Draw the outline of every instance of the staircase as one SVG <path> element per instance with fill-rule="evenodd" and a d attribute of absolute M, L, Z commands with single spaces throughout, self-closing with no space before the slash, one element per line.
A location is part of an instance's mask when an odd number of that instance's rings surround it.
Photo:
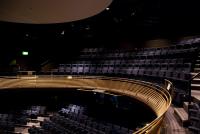
<path fill-rule="evenodd" d="M 174 108 L 174 113 L 176 118 L 180 125 L 180 126 L 185 127 L 189 126 L 188 125 L 188 102 L 184 102 L 183 104 L 183 108 Z"/>
<path fill-rule="evenodd" d="M 198 60 L 197 58 L 195 65 L 194 70 L 194 72 L 198 73 L 196 72 L 200 72 L 200 53 L 198 56 Z"/>
<path fill-rule="evenodd" d="M 198 78 L 193 79 L 191 86 L 192 88 L 190 89 L 192 89 L 191 93 L 193 98 L 194 98 L 194 101 L 200 102 L 200 76 L 196 77 Z M 196 75 L 199 71 L 200 73 L 200 52 L 199 52 L 197 60 L 196 60 L 194 68 L 194 73 L 193 71 L 192 75 Z"/>
<path fill-rule="evenodd" d="M 183 108 L 174 108 L 174 114 L 177 119 L 177 120 L 183 128 L 184 127 L 188 127 L 188 124 L 191 128 L 192 127 L 191 124 L 191 117 L 188 116 L 189 111 L 188 110 L 189 103 L 188 102 L 184 102 L 183 104 Z M 199 103 L 200 105 L 200 75 L 197 76 L 197 77 L 192 80 L 191 87 L 192 102 L 191 105 L 195 104 L 193 103 Z M 192 76 L 193 76 L 197 75 L 200 71 L 200 51 L 199 53 L 194 66 L 194 70 L 192 74 L 191 72 Z M 199 131 L 198 129 L 197 131 Z"/>
<path fill-rule="evenodd" d="M 199 51 L 198 57 L 195 64 L 194 71 L 193 75 L 196 75 L 198 76 L 192 80 L 191 88 L 191 92 L 193 104 L 190 105 L 189 112 L 189 127 L 190 133 L 197 133 L 199 134 L 200 132 L 200 106 L 199 108 L 200 104 L 200 75 L 197 75 L 200 71 L 200 53 Z"/>

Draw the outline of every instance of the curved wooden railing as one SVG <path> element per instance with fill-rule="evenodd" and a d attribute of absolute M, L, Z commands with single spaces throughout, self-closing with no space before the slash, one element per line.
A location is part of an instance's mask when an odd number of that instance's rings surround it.
<path fill-rule="evenodd" d="M 93 91 L 102 90 L 105 92 L 108 92 L 121 94 L 132 97 L 142 102 L 148 106 L 153 110 L 157 117 L 157 118 L 153 120 L 153 121 L 142 128 L 135 132 L 134 131 L 135 134 L 146 133 L 159 133 L 160 123 L 161 125 L 165 113 L 169 107 L 171 103 L 171 98 L 170 94 L 167 89 L 161 87 L 154 84 L 142 81 L 135 80 L 122 78 L 111 77 L 77 76 L 70 77 L 66 76 L 37 76 L 39 77 L 28 78 L 24 77 L 20 78 L 0 78 L 0 88 L 10 90 L 8 89 L 15 88 L 55 88 L 53 87 L 60 88 L 77 88 L 85 90 L 89 90 Z"/>

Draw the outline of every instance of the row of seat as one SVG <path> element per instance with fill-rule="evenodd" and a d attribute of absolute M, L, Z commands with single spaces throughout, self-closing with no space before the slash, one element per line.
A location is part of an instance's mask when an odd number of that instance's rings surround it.
<path fill-rule="evenodd" d="M 175 44 L 180 45 L 186 46 L 195 44 L 200 43 L 200 38 L 198 37 L 196 37 L 194 38 L 182 40 Z"/>
<path fill-rule="evenodd" d="M 69 117 L 68 115 L 67 119 L 70 119 L 74 121 L 78 122 L 83 125 L 85 125 L 86 128 L 89 128 L 87 127 L 94 129 L 96 131 L 98 131 L 102 133 L 111 134 L 125 134 L 132 133 L 133 131 L 125 127 L 109 123 L 101 122 L 99 122 L 92 118 L 84 116 L 79 116 L 81 117 L 76 116 L 79 118 L 74 118 L 74 116 Z M 65 118 L 66 120 L 66 117 Z M 83 117 L 85 118 L 82 118 Z"/>
<path fill-rule="evenodd" d="M 86 113 L 87 109 L 86 107 L 78 106 L 79 105 L 70 104 L 69 106 L 65 108 L 60 108 L 62 109 L 57 112 L 62 115 L 71 114 L 69 113 L 77 115 L 79 114 L 83 114 Z"/>
<path fill-rule="evenodd" d="M 12 132 L 14 129 L 14 123 L 12 119 L 13 119 L 13 116 L 9 114 L 0 114 L 0 132 L 7 133 Z"/>
<path fill-rule="evenodd" d="M 45 113 L 46 108 L 43 106 L 31 106 L 30 109 L 22 111 L 23 113 L 23 115 L 25 115 L 31 118 L 37 118 L 37 116 L 42 115 Z"/>
<path fill-rule="evenodd" d="M 10 120 L 14 117 L 13 116 L 9 114 L 0 114 L 0 119 L 1 121 Z"/>
<path fill-rule="evenodd" d="M 58 70 L 56 70 L 52 73 L 55 74 L 59 74 L 78 75 L 99 75 L 124 77 L 133 78 L 144 77 L 152 79 L 153 77 L 156 79 L 162 79 L 166 78 L 171 80 L 180 81 L 184 81 L 186 82 L 190 80 L 191 76 L 190 74 L 191 64 L 185 64 L 185 66 L 177 68 L 169 65 L 169 68 L 167 64 L 162 64 L 162 66 L 156 64 L 153 66 L 148 66 L 122 67 L 117 67 L 110 65 L 104 65 L 103 67 L 99 65 L 90 65 L 92 66 L 86 65 L 87 66 L 79 65 L 81 66 L 77 65 L 72 67 L 69 65 L 68 64 L 65 68 L 61 68 Z"/>
<path fill-rule="evenodd" d="M 27 125 L 27 123 L 29 120 L 29 118 L 37 118 L 38 115 L 41 115 L 41 113 L 44 113 L 44 108 L 45 110 L 44 106 L 32 106 L 26 110 L 21 109 L 16 111 L 13 111 L 12 114 L 0 114 L 0 133 L 14 133 L 15 127 L 16 126 L 23 126 Z"/>
<path fill-rule="evenodd" d="M 187 55 L 195 53 L 198 49 L 198 45 L 194 45 L 196 46 L 188 47 L 188 48 L 184 46 L 185 47 L 179 46 L 173 46 L 162 48 L 152 48 L 140 49 L 129 51 L 117 51 L 119 50 L 112 51 L 108 51 L 104 49 L 97 49 L 93 48 L 96 50 L 100 50 L 98 51 L 91 51 L 89 48 L 88 51 L 85 50 L 81 53 L 79 58 L 109 58 L 114 59 L 119 58 L 123 59 L 136 58 L 145 58 L 162 57 L 170 56 L 175 57 L 185 57 L 184 53 L 185 54 L 187 54 Z"/>
<path fill-rule="evenodd" d="M 131 64 L 133 65 L 127 64 L 121 65 L 103 64 L 62 64 L 57 68 L 59 69 L 54 69 L 53 72 L 73 74 L 86 74 L 95 73 L 97 70 L 99 74 L 100 73 L 113 73 L 117 72 L 115 71 L 116 69 L 119 74 L 124 72 L 124 73 L 128 72 L 132 70 L 139 70 L 143 69 L 148 70 L 164 70 L 169 71 L 182 72 L 189 73 L 191 70 L 192 65 L 191 63 L 177 64 L 171 63 L 169 64 L 165 63 L 159 64 L 161 63 L 156 63 L 154 64 Z"/>
<path fill-rule="evenodd" d="M 195 38 L 185 39 L 175 42 L 171 43 L 173 47 L 174 46 L 186 47 L 188 47 L 186 48 L 191 47 L 195 45 L 200 43 L 200 37 L 193 37 Z M 103 48 L 86 48 L 82 51 L 94 51 L 95 52 L 100 50 Z M 147 49 L 145 48 L 140 48 L 143 49 Z M 120 50 L 121 49 L 117 50 L 120 51 Z"/>
<path fill-rule="evenodd" d="M 113 131 L 119 131 L 117 132 L 123 131 L 122 134 L 128 133 L 129 131 L 132 132 L 132 130 L 127 128 L 123 126 L 120 126 L 115 124 L 97 120 L 95 118 L 88 116 L 87 107 L 81 107 L 77 105 L 73 105 L 71 103 L 68 107 L 64 108 L 61 109 L 58 113 L 62 116 L 68 119 L 78 122 L 82 124 L 85 124 L 88 128 L 88 124 L 91 127 L 96 129 L 96 130 L 108 133 L 113 133 Z"/>
<path fill-rule="evenodd" d="M 97 61 L 90 59 L 92 60 L 80 60 L 74 61 L 70 64 L 109 64 L 117 66 L 120 65 L 125 65 L 130 64 L 128 65 L 137 64 L 151 64 L 160 63 L 164 63 L 171 64 L 169 63 L 179 64 L 190 63 L 192 60 L 189 58 L 174 58 L 168 59 L 170 58 L 163 59 L 165 58 L 161 58 L 155 59 L 157 58 L 151 59 L 128 59 L 124 60 L 126 59 L 121 59 L 111 60 L 104 58 L 106 59 L 96 60 Z M 60 64 L 60 66 L 64 65 L 66 64 Z"/>
<path fill-rule="evenodd" d="M 67 64 L 64 66 L 62 65 L 58 70 L 54 70 L 53 74 L 60 75 L 94 75 L 113 76 L 129 78 L 138 79 L 152 82 L 160 84 L 162 84 L 164 79 L 168 79 L 172 81 L 177 91 L 181 91 L 182 93 L 187 94 L 189 89 L 189 84 L 191 77 L 190 70 L 191 72 L 191 63 L 179 64 L 167 64 L 163 63 L 165 64 L 146 65 L 136 66 L 125 66 L 101 65 L 86 65 L 82 64 L 76 65 Z M 179 65 L 183 65 L 184 66 L 179 66 Z"/>
<path fill-rule="evenodd" d="M 73 133 L 80 134 L 132 134 L 133 132 L 134 131 L 125 127 L 110 123 L 109 123 L 105 121 L 101 121 L 87 115 L 87 107 L 80 106 L 78 105 L 71 104 L 64 108 L 60 108 L 62 109 L 57 112 L 60 114 L 55 114 L 52 116 L 50 116 L 50 119 L 40 123 L 41 129 L 40 127 L 38 128 L 34 127 L 34 126 L 29 129 L 29 133 L 32 134 L 41 134 L 52 133 L 75 134 Z"/>
<path fill-rule="evenodd" d="M 15 126 L 13 122 L 5 121 L 0 121 L 0 133 L 1 131 L 7 133 L 5 132 L 9 133 L 10 131 L 10 133 L 14 131 Z"/>
<path fill-rule="evenodd" d="M 96 122 L 89 120 L 81 120 L 85 122 L 83 122 L 76 120 L 70 119 L 59 115 L 55 115 L 51 117 L 50 120 L 43 120 L 45 121 L 41 123 L 41 128 L 32 127 L 29 129 L 29 133 L 32 134 L 43 134 L 50 133 L 69 134 L 108 134 L 132 134 L 133 132 L 133 131 L 123 127 L 120 128 L 119 126 L 110 124 L 111 125 L 101 124 L 97 124 Z"/>
<path fill-rule="evenodd" d="M 181 51 L 180 50 L 175 51 L 169 50 L 171 51 L 161 50 L 163 51 L 159 50 L 158 50 L 154 52 L 145 52 L 141 53 L 143 52 L 137 53 L 130 52 L 118 54 L 109 53 L 111 54 L 88 54 L 80 55 L 79 59 L 91 59 L 89 58 L 98 59 L 106 59 L 104 58 L 109 59 L 139 59 L 143 58 L 144 59 L 161 58 L 159 57 L 165 58 L 169 57 L 173 58 L 177 58 L 186 57 L 185 53 L 186 54 L 189 55 L 193 55 L 197 50 L 197 48 L 193 49 Z"/>
<path fill-rule="evenodd" d="M 150 50 L 154 51 L 158 49 L 161 49 L 159 48 L 135 48 L 131 50 L 129 49 L 119 49 L 115 48 L 113 49 L 109 48 L 111 49 L 99 48 L 85 48 L 80 52 L 83 53 L 94 53 L 101 52 L 112 53 L 116 53 L 130 51 L 136 51 L 134 52 L 141 51 L 152 51 Z M 161 48 L 164 49 L 188 49 L 196 47 L 200 42 L 200 41 L 187 41 L 189 40 L 185 41 L 184 40 L 177 43 L 178 44 L 170 45 L 172 46 Z"/>

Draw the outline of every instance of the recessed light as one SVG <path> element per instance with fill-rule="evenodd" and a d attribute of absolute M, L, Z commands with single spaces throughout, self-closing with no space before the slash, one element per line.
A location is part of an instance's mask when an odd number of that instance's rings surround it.
<path fill-rule="evenodd" d="M 88 30 L 90 29 L 90 26 L 86 26 L 85 29 Z"/>
<path fill-rule="evenodd" d="M 134 16 L 135 14 L 135 12 L 133 12 L 132 11 L 131 16 Z"/>
<path fill-rule="evenodd" d="M 65 33 L 64 29 L 61 33 L 61 35 L 64 35 Z"/>

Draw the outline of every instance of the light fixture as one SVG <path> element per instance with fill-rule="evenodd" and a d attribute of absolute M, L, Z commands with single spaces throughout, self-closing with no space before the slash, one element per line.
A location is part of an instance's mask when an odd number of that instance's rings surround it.
<path fill-rule="evenodd" d="M 133 12 L 132 11 L 131 16 L 134 16 L 135 14 L 135 12 Z"/>
<path fill-rule="evenodd" d="M 22 51 L 22 55 L 24 56 L 28 56 L 29 52 L 28 54 L 28 51 Z"/>
<path fill-rule="evenodd" d="M 67 79 L 72 79 L 72 76 L 67 76 Z"/>
<path fill-rule="evenodd" d="M 85 27 L 85 30 L 90 30 L 90 26 L 89 25 Z"/>
<path fill-rule="evenodd" d="M 61 33 L 61 35 L 64 35 L 65 33 L 64 29 Z"/>
<path fill-rule="evenodd" d="M 111 9 L 107 7 L 106 9 L 107 11 Z"/>

